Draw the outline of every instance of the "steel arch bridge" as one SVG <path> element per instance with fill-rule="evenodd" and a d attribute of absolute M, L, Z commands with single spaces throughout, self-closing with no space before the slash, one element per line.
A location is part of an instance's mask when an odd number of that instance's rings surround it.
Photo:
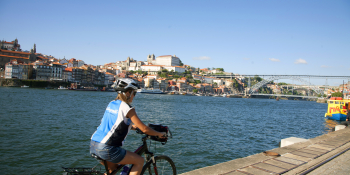
<path fill-rule="evenodd" d="M 267 79 L 265 79 L 259 82 L 250 88 L 249 93 L 249 94 L 253 94 L 257 92 L 258 89 L 262 87 L 266 84 L 272 81 L 280 79 L 292 79 L 300 82 L 310 86 L 312 90 L 313 90 L 318 94 L 322 94 L 324 90 L 321 89 L 313 85 L 309 82 L 296 76 L 290 76 L 286 75 L 280 76 L 276 75 L 278 76 L 272 76 Z"/>

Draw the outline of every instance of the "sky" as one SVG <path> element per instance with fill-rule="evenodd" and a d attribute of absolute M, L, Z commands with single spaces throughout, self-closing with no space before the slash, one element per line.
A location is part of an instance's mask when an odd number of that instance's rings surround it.
<path fill-rule="evenodd" d="M 35 43 L 37 52 L 59 58 L 83 60 L 86 64 L 99 65 L 119 61 L 123 61 L 130 57 L 138 61 L 146 61 L 149 54 L 157 56 L 168 55 L 176 55 L 185 64 L 201 68 L 223 68 L 227 72 L 250 75 L 254 74 L 263 75 L 269 74 L 280 75 L 313 75 L 350 76 L 350 0 L 276 0 L 175 0 L 142 0 L 118 1 L 62 0 L 58 1 L 36 0 L 18 0 L 14 1 L 0 0 L 0 40 L 12 41 L 17 38 L 23 50 L 30 50 Z M 343 83 L 343 79 L 328 79 L 328 85 L 338 85 Z M 325 84 L 325 79 L 312 80 L 314 84 Z"/>

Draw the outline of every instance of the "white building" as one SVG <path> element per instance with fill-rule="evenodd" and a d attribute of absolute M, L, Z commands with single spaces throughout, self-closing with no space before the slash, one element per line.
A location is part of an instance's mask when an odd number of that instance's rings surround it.
<path fill-rule="evenodd" d="M 142 72 L 143 71 L 149 72 L 149 74 L 158 74 L 156 73 L 162 70 L 162 66 L 160 65 L 142 65 L 141 68 Z"/>
<path fill-rule="evenodd" d="M 217 83 L 217 86 L 219 86 L 223 85 L 223 80 L 221 79 L 215 79 L 214 78 L 213 83 Z"/>
<path fill-rule="evenodd" d="M 173 69 L 174 72 L 183 73 L 186 71 L 186 68 L 179 66 L 163 66 L 163 68 L 168 70 L 168 72 L 171 72 Z"/>
<path fill-rule="evenodd" d="M 180 66 L 180 60 L 177 56 L 176 58 L 176 55 L 170 56 L 172 55 L 167 55 L 163 56 L 160 56 L 156 58 L 156 65 L 172 66 Z"/>

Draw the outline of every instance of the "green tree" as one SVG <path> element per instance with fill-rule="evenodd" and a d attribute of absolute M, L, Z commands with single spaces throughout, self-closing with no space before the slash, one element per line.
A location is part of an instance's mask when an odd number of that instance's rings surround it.
<path fill-rule="evenodd" d="M 262 78 L 257 75 L 255 75 L 254 77 L 254 81 L 255 80 L 258 82 L 262 81 Z"/>
<path fill-rule="evenodd" d="M 195 93 L 198 93 L 198 89 L 193 89 L 194 94 Z"/>
<path fill-rule="evenodd" d="M 199 80 L 194 80 L 195 82 L 195 84 L 200 84 L 202 82 Z"/>
<path fill-rule="evenodd" d="M 343 97 L 343 93 L 339 92 L 334 92 L 336 93 L 332 93 L 331 96 L 334 97 Z"/>

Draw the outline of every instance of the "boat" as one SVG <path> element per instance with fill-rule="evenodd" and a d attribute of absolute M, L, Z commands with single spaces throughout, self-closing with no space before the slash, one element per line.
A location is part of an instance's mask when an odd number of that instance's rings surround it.
<path fill-rule="evenodd" d="M 227 94 L 223 94 L 222 97 L 227 97 Z"/>
<path fill-rule="evenodd" d="M 159 89 L 155 89 L 151 88 L 153 89 L 147 89 L 143 88 L 136 91 L 139 93 L 143 93 L 156 94 L 164 94 L 164 92 L 163 92 Z"/>
<path fill-rule="evenodd" d="M 62 86 L 59 86 L 59 88 L 57 89 L 62 90 L 66 90 L 69 89 Z"/>
<path fill-rule="evenodd" d="M 346 103 L 350 103 L 350 99 L 344 99 L 340 97 L 332 97 L 327 101 L 328 105 L 328 108 L 326 114 L 325 112 L 325 117 L 332 120 L 345 121 L 346 119 L 347 110 L 345 106 Z"/>
<path fill-rule="evenodd" d="M 30 87 L 26 85 L 22 85 L 21 88 L 28 88 Z"/>

